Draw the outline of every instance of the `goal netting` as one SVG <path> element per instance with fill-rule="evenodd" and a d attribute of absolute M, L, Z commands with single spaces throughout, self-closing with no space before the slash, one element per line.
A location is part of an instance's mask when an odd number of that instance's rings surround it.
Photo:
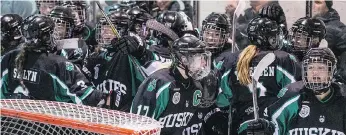
<path fill-rule="evenodd" d="M 36 100 L 10 99 L 3 100 L 0 100 L 1 114 L 1 135 L 68 135 L 97 135 L 101 134 L 132 135 L 145 135 L 160 134 L 161 127 L 159 122 L 151 118 L 124 112 L 100 108 L 87 106 L 68 103 L 50 101 Z"/>

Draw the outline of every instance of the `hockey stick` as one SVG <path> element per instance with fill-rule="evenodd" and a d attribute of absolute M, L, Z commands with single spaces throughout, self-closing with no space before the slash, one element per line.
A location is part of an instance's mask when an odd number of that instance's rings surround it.
<path fill-rule="evenodd" d="M 312 16 L 312 4 L 313 4 L 312 0 L 306 0 L 306 17 L 307 17 L 311 18 Z"/>
<path fill-rule="evenodd" d="M 252 92 L 253 100 L 253 104 L 254 116 L 255 120 L 258 120 L 259 116 L 257 108 L 258 108 L 257 95 L 257 83 L 259 79 L 259 78 L 265 69 L 275 60 L 275 56 L 274 53 L 268 53 L 267 55 L 263 57 L 256 67 L 256 68 L 253 74 L 252 79 L 252 83 L 248 84 L 248 86 Z"/>
<path fill-rule="evenodd" d="M 111 22 L 109 18 L 105 12 L 102 8 L 100 4 L 101 3 L 97 1 L 96 3 L 98 6 L 101 12 L 105 18 L 107 22 L 110 26 L 112 30 L 112 31 L 119 40 L 121 38 L 115 27 L 112 22 Z M 147 78 L 147 75 L 138 64 L 136 61 L 136 60 L 132 55 L 128 55 L 130 58 L 132 62 L 137 69 L 144 78 Z"/>
<path fill-rule="evenodd" d="M 174 41 L 180 37 L 174 32 L 174 31 L 162 24 L 158 22 L 154 19 L 150 19 L 152 20 L 148 20 L 146 23 L 146 26 L 150 29 L 160 32 L 164 34 L 170 38 Z"/>
<path fill-rule="evenodd" d="M 245 0 L 240 0 L 242 1 L 238 1 L 238 4 L 234 12 L 232 19 L 232 52 L 235 52 L 237 48 L 238 51 L 239 49 L 239 48 L 236 43 L 235 41 L 236 27 L 236 18 L 238 18 L 241 14 L 245 14 L 244 11 L 246 5 Z"/>

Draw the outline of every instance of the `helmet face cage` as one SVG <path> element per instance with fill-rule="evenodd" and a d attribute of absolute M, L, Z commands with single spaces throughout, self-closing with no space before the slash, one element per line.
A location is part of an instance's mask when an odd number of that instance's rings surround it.
<path fill-rule="evenodd" d="M 224 45 L 226 41 L 229 36 L 229 34 L 223 29 L 216 26 L 207 24 L 208 25 L 203 26 L 203 41 L 207 43 L 206 49 L 219 49 L 223 48 Z"/>
<path fill-rule="evenodd" d="M 330 87 L 333 76 L 336 66 L 329 60 L 324 58 L 318 57 L 311 57 L 308 59 L 303 60 L 303 68 L 302 73 L 303 81 L 305 85 L 305 87 L 314 91 L 319 91 L 327 88 Z"/>
<path fill-rule="evenodd" d="M 77 27 L 78 26 L 83 25 L 85 24 L 86 16 L 86 8 L 83 7 L 79 5 L 69 4 L 65 6 L 71 9 L 72 9 L 73 13 L 72 13 L 74 17 L 74 21 Z"/>
<path fill-rule="evenodd" d="M 137 34 L 144 39 L 146 39 L 149 34 L 147 33 L 149 33 L 147 27 L 146 29 L 146 24 L 144 23 L 138 23 L 134 24 L 134 30 L 136 33 Z"/>
<path fill-rule="evenodd" d="M 53 34 L 54 38 L 58 40 L 67 39 L 72 37 L 72 31 L 73 27 L 71 23 L 67 21 L 62 19 L 63 18 L 51 17 L 55 23 L 55 26 Z"/>
<path fill-rule="evenodd" d="M 28 27 L 29 24 L 24 24 L 21 28 L 20 32 L 24 39 L 26 43 L 31 43 L 30 45 L 34 44 L 35 45 L 45 45 L 49 47 L 49 49 L 54 49 L 56 46 L 56 40 L 53 35 L 53 31 L 51 31 L 48 33 L 43 33 L 38 30 L 32 30 L 28 29 L 29 25 Z M 48 38 L 46 37 L 49 36 Z"/>
<path fill-rule="evenodd" d="M 116 37 L 112 31 L 111 28 L 111 26 L 106 23 L 98 23 L 96 27 L 96 40 L 100 46 L 110 45 L 108 44 L 110 44 L 112 39 L 116 38 Z"/>
<path fill-rule="evenodd" d="M 1 36 L 2 40 L 5 39 L 12 41 L 13 40 L 17 40 L 21 39 L 22 35 L 20 31 L 20 25 L 19 27 L 8 29 L 10 30 L 6 30 L 2 29 L 1 32 Z"/>
<path fill-rule="evenodd" d="M 190 53 L 186 52 L 181 54 L 183 54 L 180 59 L 182 64 L 188 69 L 188 75 L 192 77 L 193 79 L 198 80 L 202 79 L 203 78 L 208 75 L 211 69 L 211 52 L 207 51 L 203 53 Z"/>
<path fill-rule="evenodd" d="M 304 52 L 311 48 L 314 48 L 319 46 L 320 38 L 319 36 L 314 36 L 315 34 L 310 35 L 307 31 L 302 28 L 298 28 L 297 26 L 293 26 L 290 30 L 289 32 L 288 39 L 292 44 L 291 48 L 292 50 L 292 52 Z M 318 35 L 320 35 L 320 31 L 312 31 Z"/>

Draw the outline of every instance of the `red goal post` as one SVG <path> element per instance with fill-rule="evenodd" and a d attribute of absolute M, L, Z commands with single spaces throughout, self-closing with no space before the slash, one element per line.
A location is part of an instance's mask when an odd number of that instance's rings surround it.
<path fill-rule="evenodd" d="M 120 135 L 159 135 L 160 133 L 161 127 L 159 122 L 151 118 L 134 114 L 94 107 L 61 102 L 37 100 L 13 99 L 0 100 L 1 113 L 1 134 L 50 134 L 55 135 L 59 134 L 82 135 L 90 134 L 95 135 L 99 134 Z"/>

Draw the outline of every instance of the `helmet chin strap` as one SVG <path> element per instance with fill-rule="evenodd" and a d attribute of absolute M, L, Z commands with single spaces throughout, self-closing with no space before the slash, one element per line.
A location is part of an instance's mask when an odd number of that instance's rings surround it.
<path fill-rule="evenodd" d="M 327 93 L 329 89 L 330 91 L 330 87 L 320 90 L 317 90 L 319 91 L 314 90 L 314 94 L 317 95 L 321 95 L 326 93 L 326 91 Z"/>

